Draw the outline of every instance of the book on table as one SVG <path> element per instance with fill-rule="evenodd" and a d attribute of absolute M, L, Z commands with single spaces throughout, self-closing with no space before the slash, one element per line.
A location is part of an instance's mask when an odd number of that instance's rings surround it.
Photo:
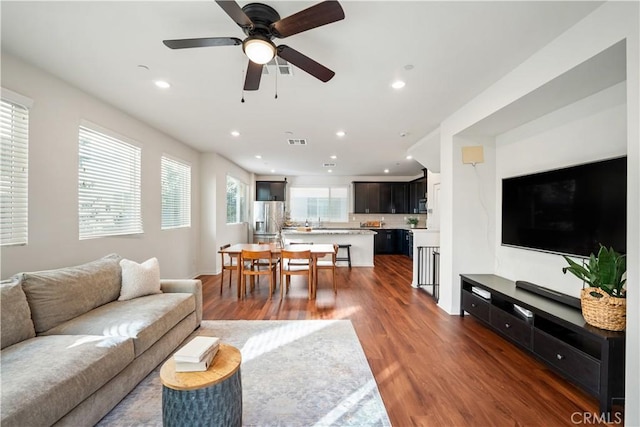
<path fill-rule="evenodd" d="M 200 336 L 194 338 L 188 343 L 177 351 L 173 357 L 176 364 L 176 372 L 193 371 L 202 371 L 207 369 L 211 361 L 219 349 L 220 340 L 216 337 L 208 337 Z"/>
<path fill-rule="evenodd" d="M 192 372 L 207 371 L 212 361 L 218 350 L 218 347 L 214 351 L 210 351 L 201 362 L 186 362 L 175 360 L 175 372 Z"/>

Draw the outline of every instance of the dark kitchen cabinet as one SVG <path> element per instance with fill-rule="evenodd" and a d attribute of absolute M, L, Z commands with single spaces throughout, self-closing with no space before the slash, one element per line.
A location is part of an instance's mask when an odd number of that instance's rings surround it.
<path fill-rule="evenodd" d="M 381 213 L 380 204 L 380 183 L 376 182 L 354 182 L 354 213 Z"/>
<path fill-rule="evenodd" d="M 426 176 L 418 179 L 414 180 L 409 183 L 409 200 L 408 213 L 412 213 L 416 214 L 419 213 L 419 200 L 426 198 L 425 194 L 426 194 L 427 181 Z"/>
<path fill-rule="evenodd" d="M 404 182 L 384 182 L 380 184 L 380 201 L 381 213 L 399 214 L 408 212 L 408 184 Z"/>
<path fill-rule="evenodd" d="M 377 234 L 374 238 L 374 254 L 396 254 L 400 253 L 401 249 L 400 242 L 400 232 L 403 230 L 395 229 L 376 229 Z"/>
<path fill-rule="evenodd" d="M 367 213 L 365 214 L 380 213 L 399 214 L 408 212 L 408 184 L 405 182 L 354 182 L 354 213 Z"/>
<path fill-rule="evenodd" d="M 413 233 L 409 230 L 400 230 L 400 248 L 399 252 L 404 255 L 408 256 L 412 258 Z"/>
<path fill-rule="evenodd" d="M 256 201 L 286 201 L 286 187 L 287 181 L 256 181 Z"/>

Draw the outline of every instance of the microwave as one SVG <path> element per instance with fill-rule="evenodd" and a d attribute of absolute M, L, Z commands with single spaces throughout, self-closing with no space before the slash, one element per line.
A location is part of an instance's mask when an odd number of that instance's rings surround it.
<path fill-rule="evenodd" d="M 421 199 L 419 199 L 418 204 L 418 213 L 427 213 L 427 199 L 425 198 Z"/>

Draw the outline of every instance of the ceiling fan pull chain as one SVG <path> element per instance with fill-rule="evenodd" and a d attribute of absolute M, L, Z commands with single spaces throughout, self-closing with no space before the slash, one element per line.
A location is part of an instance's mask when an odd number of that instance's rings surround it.
<path fill-rule="evenodd" d="M 277 61 L 274 57 L 274 63 L 276 64 L 275 81 L 275 95 L 274 99 L 278 99 L 278 68 Z"/>
<path fill-rule="evenodd" d="M 245 103 L 244 94 L 244 85 L 242 86 L 241 95 L 241 103 Z M 244 78 L 241 80 L 244 80 L 245 74 L 244 72 L 242 76 Z"/>

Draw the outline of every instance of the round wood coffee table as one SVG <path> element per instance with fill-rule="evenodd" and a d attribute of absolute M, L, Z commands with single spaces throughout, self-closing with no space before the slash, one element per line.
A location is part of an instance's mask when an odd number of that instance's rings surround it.
<path fill-rule="evenodd" d="M 241 360 L 241 353 L 237 348 L 221 343 L 218 351 L 207 371 L 197 372 L 176 372 L 173 356 L 161 366 L 160 376 L 163 387 L 162 398 L 163 426 L 242 426 L 242 390 L 240 370 Z"/>

